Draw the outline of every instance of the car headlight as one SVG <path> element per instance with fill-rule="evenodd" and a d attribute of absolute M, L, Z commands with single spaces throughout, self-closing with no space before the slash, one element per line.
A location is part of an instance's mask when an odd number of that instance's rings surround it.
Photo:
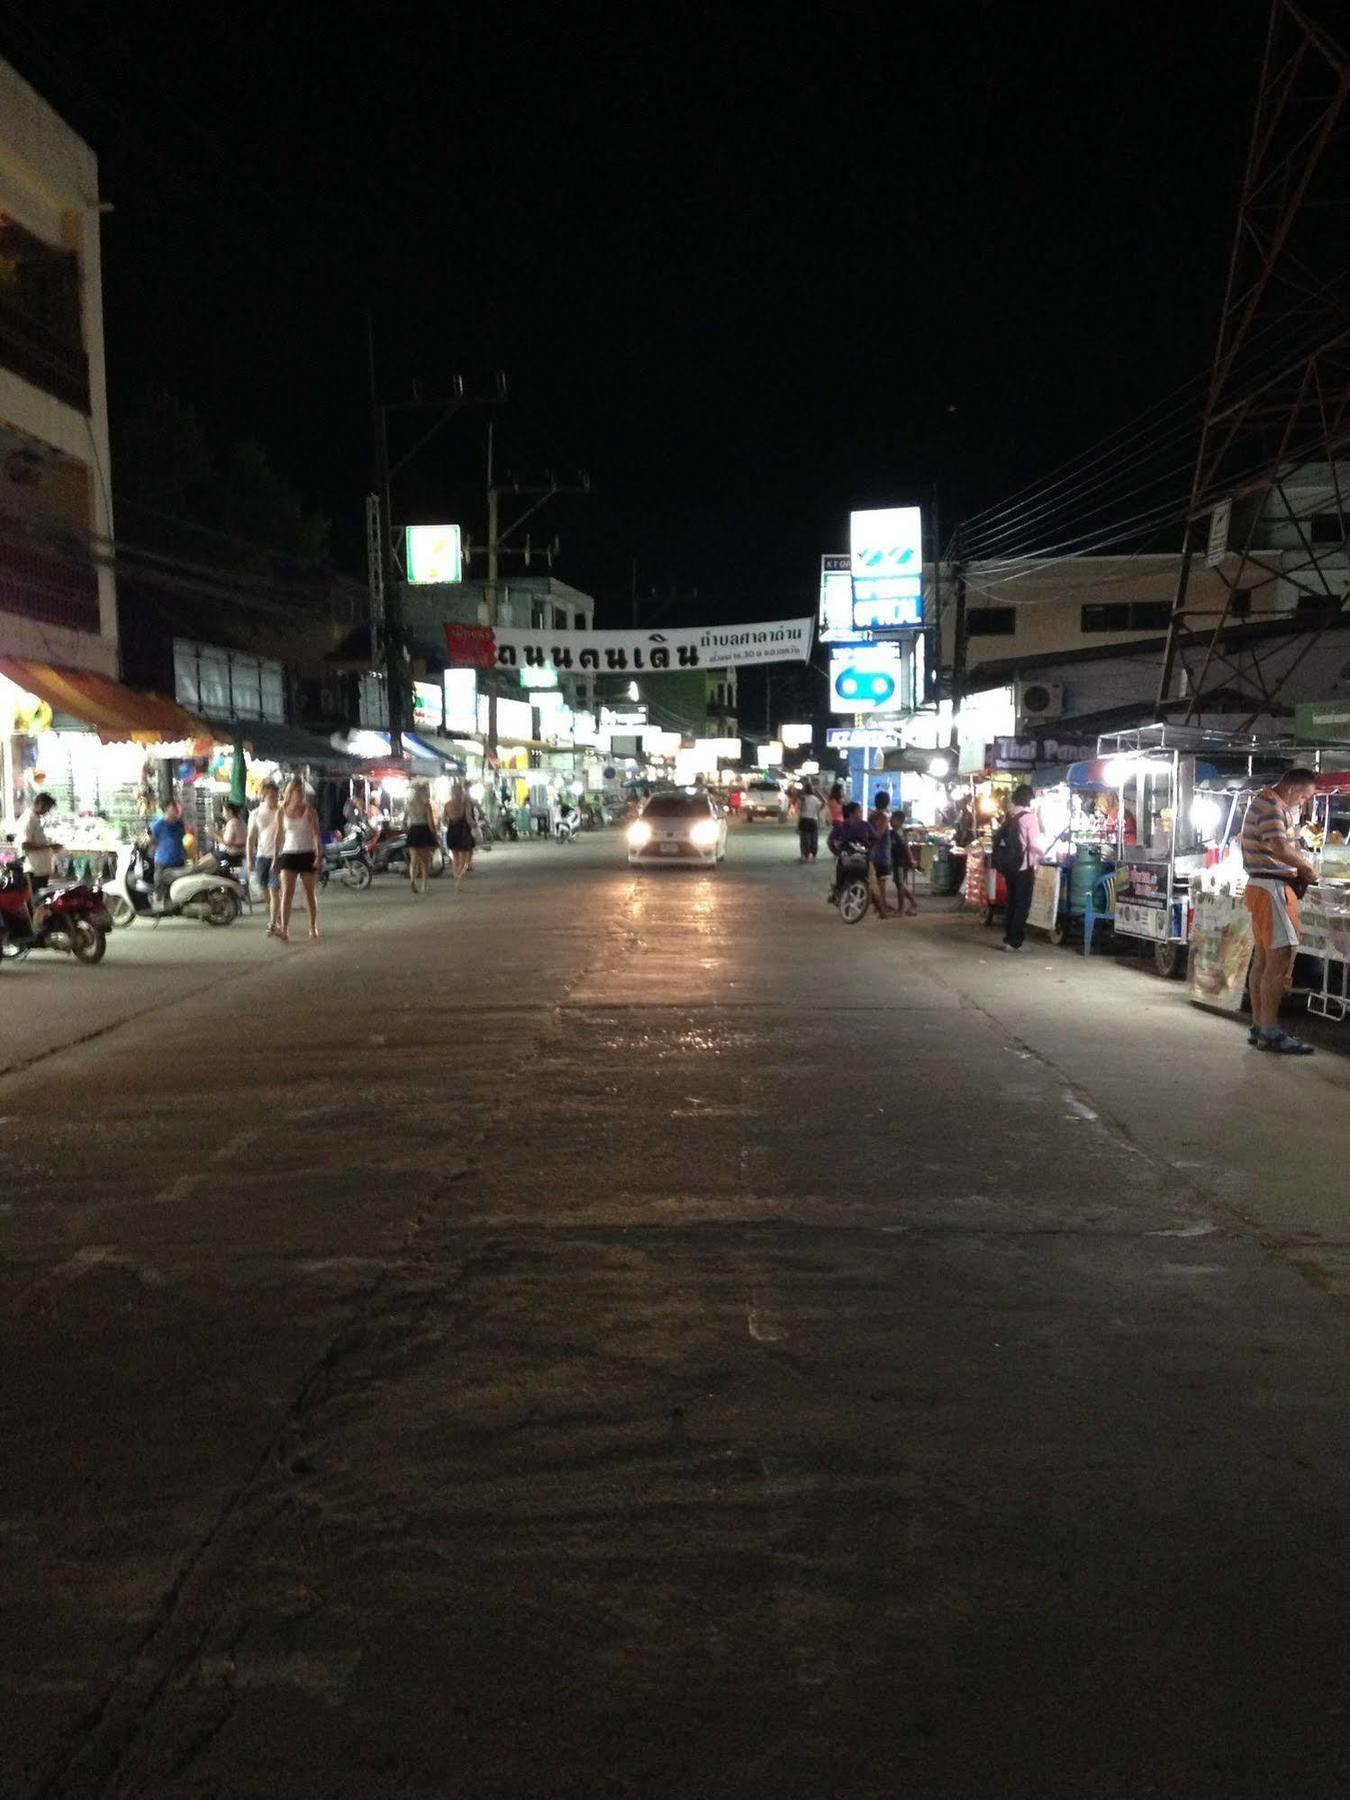
<path fill-rule="evenodd" d="M 706 848 L 711 847 L 716 843 L 718 835 L 718 823 L 710 818 L 696 822 L 692 827 L 690 833 L 691 841 L 697 846 Z"/>
<path fill-rule="evenodd" d="M 646 821 L 638 819 L 629 826 L 627 835 L 630 846 L 634 848 L 640 848 L 651 840 L 652 829 Z"/>

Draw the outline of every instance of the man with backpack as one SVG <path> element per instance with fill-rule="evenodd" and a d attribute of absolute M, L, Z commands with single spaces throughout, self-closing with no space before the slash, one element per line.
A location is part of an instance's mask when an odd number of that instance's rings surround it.
<path fill-rule="evenodd" d="M 1031 786 L 1023 784 L 1013 790 L 1008 811 L 994 839 L 991 854 L 994 869 L 1004 877 L 1007 893 L 1004 936 L 1001 948 L 1007 951 L 1020 951 L 1024 945 L 1027 919 L 1033 896 L 1036 872 L 1042 849 L 1038 823 L 1031 807 L 1034 796 Z"/>

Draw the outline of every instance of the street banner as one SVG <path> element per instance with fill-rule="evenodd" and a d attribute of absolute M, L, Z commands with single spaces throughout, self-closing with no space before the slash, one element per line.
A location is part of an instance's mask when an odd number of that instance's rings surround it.
<path fill-rule="evenodd" d="M 1250 918 L 1243 900 L 1225 892 L 1202 890 L 1195 895 L 1188 972 L 1189 997 L 1193 1002 L 1233 1013 L 1241 1010 L 1253 948 Z"/>
<path fill-rule="evenodd" d="M 693 669 L 719 669 L 787 661 L 806 662 L 811 654 L 814 620 L 810 617 L 757 623 L 659 631 L 565 630 L 447 623 L 444 628 L 449 667 L 509 669 L 551 668 L 574 673 L 656 673 Z"/>

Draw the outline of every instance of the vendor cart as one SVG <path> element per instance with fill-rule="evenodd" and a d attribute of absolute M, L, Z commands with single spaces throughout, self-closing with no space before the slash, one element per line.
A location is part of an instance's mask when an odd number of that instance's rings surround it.
<path fill-rule="evenodd" d="M 1211 797 L 1196 811 L 1197 781 L 1214 781 L 1218 772 L 1213 764 L 1200 762 L 1197 751 L 1214 747 L 1211 734 L 1161 724 L 1102 736 L 1097 744 L 1104 775 L 1116 792 L 1116 873 L 1114 889 L 1114 927 L 1117 938 L 1133 938 L 1150 947 L 1156 972 L 1165 979 L 1185 975 L 1192 918 L 1191 875 L 1205 866 L 1208 851 L 1216 841 L 1216 804 Z"/>

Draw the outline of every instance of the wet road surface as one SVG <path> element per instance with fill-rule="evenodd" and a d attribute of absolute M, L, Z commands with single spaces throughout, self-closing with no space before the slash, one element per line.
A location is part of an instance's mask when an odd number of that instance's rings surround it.
<path fill-rule="evenodd" d="M 334 899 L 321 944 L 270 945 L 258 925 L 126 934 L 97 971 L 38 961 L 0 974 L 10 1039 L 0 1104 L 10 1181 L 5 1205 L 0 1794 L 20 1796 L 1046 1796 L 1324 1797 L 1350 1792 L 1350 1370 L 1343 1295 L 1350 1240 L 1339 1148 L 1349 1066 L 1328 1052 L 1298 1070 L 1244 1053 L 1240 1032 L 1139 971 L 1047 950 L 1001 959 L 973 921 L 932 907 L 918 922 L 843 927 L 779 830 L 737 834 L 722 871 L 628 872 L 614 838 L 497 851 L 469 885 Z"/>

